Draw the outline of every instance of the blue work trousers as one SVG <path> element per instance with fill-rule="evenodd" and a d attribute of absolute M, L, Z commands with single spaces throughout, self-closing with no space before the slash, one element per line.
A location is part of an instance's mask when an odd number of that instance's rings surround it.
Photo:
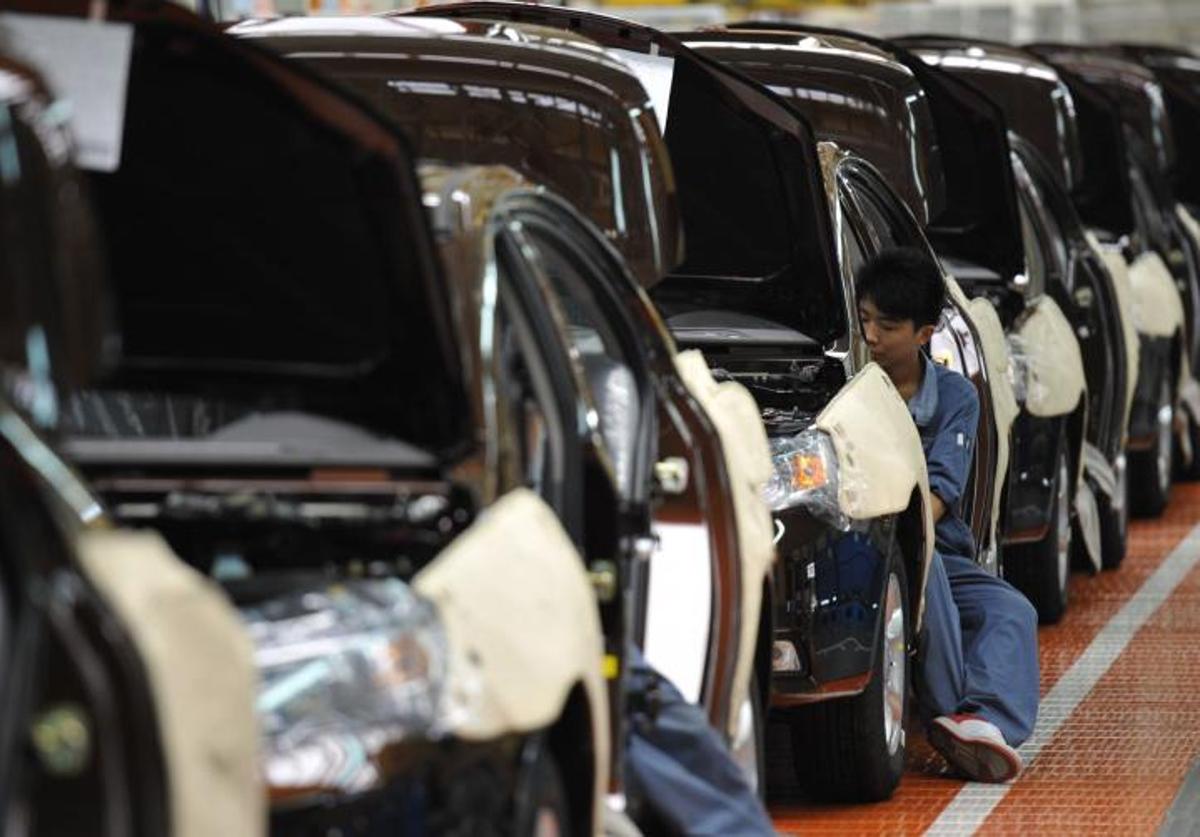
<path fill-rule="evenodd" d="M 651 808 L 670 832 L 683 835 L 737 835 L 743 837 L 775 834 L 765 808 L 721 738 L 700 708 L 686 700 L 675 687 L 636 655 L 630 667 L 630 686 L 636 691 L 651 695 L 652 711 L 634 710 L 626 755 L 627 780 L 631 791 Z"/>
<path fill-rule="evenodd" d="M 936 716 L 966 713 L 977 715 L 997 726 L 1008 744 L 1017 747 L 1031 735 L 1036 721 L 1039 699 L 1039 671 L 1036 611 L 1025 597 L 1008 583 L 988 573 L 969 559 L 953 555 L 942 555 L 935 551 L 926 589 L 925 628 L 916 663 L 914 681 L 923 722 L 927 724 Z"/>

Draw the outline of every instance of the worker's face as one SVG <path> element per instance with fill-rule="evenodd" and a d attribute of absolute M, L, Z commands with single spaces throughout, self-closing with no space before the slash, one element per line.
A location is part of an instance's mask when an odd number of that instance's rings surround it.
<path fill-rule="evenodd" d="M 930 324 L 917 328 L 911 319 L 900 320 L 888 317 L 881 313 L 869 297 L 860 301 L 859 314 L 862 331 L 872 357 L 889 375 L 905 369 L 918 360 L 918 353 L 931 339 L 934 329 Z"/>

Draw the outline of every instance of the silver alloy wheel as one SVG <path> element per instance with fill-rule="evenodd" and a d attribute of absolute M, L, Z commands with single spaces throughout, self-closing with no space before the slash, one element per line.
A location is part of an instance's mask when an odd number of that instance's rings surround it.
<path fill-rule="evenodd" d="M 1155 456 L 1156 476 L 1160 492 L 1164 497 L 1169 490 L 1171 481 L 1173 418 L 1173 409 L 1170 403 L 1170 393 L 1164 390 L 1163 397 L 1163 403 L 1157 414 L 1158 429 Z"/>
<path fill-rule="evenodd" d="M 1070 563 L 1070 542 L 1071 538 L 1070 519 L 1070 509 L 1069 474 L 1067 462 L 1065 458 L 1061 461 L 1056 494 L 1057 513 L 1056 524 L 1056 558 L 1060 591 L 1065 591 L 1068 583 Z"/>
<path fill-rule="evenodd" d="M 731 745 L 731 752 L 735 761 L 741 769 L 752 790 L 758 792 L 761 779 L 759 775 L 758 740 L 754 723 L 753 694 L 748 693 L 738 710 L 736 730 Z"/>
<path fill-rule="evenodd" d="M 904 699 L 907 686 L 905 680 L 906 668 L 905 615 L 901 588 L 897 573 L 889 573 L 884 615 L 883 656 L 883 684 L 882 693 L 885 736 L 889 755 L 894 755 L 903 742 L 903 721 Z"/>

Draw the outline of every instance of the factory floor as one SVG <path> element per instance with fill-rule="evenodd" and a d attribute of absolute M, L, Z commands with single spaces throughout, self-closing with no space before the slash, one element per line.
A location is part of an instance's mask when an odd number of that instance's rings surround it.
<path fill-rule="evenodd" d="M 1095 575 L 1077 572 L 1071 578 L 1069 610 L 1060 624 L 1039 630 L 1042 700 L 1036 732 L 1021 749 L 1027 768 L 1014 783 L 999 786 L 968 783 L 954 778 L 914 725 L 909 728 L 909 762 L 898 791 L 888 803 L 851 806 L 816 805 L 805 800 L 790 776 L 788 754 L 775 725 L 767 729 L 769 774 L 774 789 L 769 806 L 777 829 L 783 834 L 1156 834 L 1200 834 L 1200 584 L 1200 484 L 1175 484 L 1170 505 L 1160 519 L 1131 522 L 1127 555 L 1120 568 Z"/>

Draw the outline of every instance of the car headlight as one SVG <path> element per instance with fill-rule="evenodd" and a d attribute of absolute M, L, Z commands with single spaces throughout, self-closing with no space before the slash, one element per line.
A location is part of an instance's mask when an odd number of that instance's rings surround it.
<path fill-rule="evenodd" d="M 440 713 L 448 654 L 445 635 L 433 606 L 397 579 L 353 580 L 290 593 L 241 609 L 253 645 L 261 683 L 256 703 L 263 739 L 264 774 L 271 788 L 363 790 L 379 781 L 378 755 L 390 744 L 434 731 Z"/>
<path fill-rule="evenodd" d="M 838 500 L 838 467 L 836 453 L 832 442 L 827 434 L 813 427 L 793 436 L 770 440 L 773 466 L 773 473 L 763 490 L 763 498 L 774 512 L 801 506 L 816 516 L 835 524 L 839 528 L 845 528 L 848 522 L 841 510 Z"/>

